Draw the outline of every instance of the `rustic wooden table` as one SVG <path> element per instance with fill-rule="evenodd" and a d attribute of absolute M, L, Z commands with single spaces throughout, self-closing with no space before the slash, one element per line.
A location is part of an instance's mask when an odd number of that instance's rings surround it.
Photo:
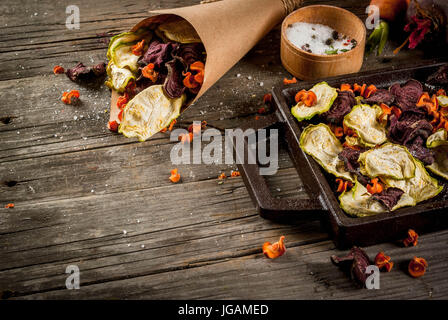
<path fill-rule="evenodd" d="M 372 258 L 380 249 L 393 256 L 397 266 L 391 273 L 381 273 L 381 290 L 358 289 L 328 258 L 333 254 L 341 254 L 317 221 L 281 224 L 265 220 L 258 216 L 240 177 L 228 179 L 220 186 L 216 177 L 222 172 L 229 174 L 235 167 L 224 165 L 180 165 L 183 183 L 173 185 L 168 179 L 170 169 L 169 152 L 173 145 L 167 134 L 159 134 L 142 144 L 106 130 L 110 92 L 106 87 L 94 88 L 78 86 L 64 76 L 53 76 L 53 65 L 72 66 L 80 61 L 90 65 L 105 59 L 108 35 L 127 30 L 147 15 L 148 10 L 195 4 L 197 0 L 173 0 L 165 1 L 129 0 L 77 1 L 81 16 L 80 30 L 67 30 L 65 25 L 67 1 L 1 1 L 0 86 L 0 288 L 3 298 L 83 298 L 218 299 L 222 298 L 263 299 L 434 298 L 448 298 L 447 256 L 448 231 L 422 235 L 418 247 L 405 249 L 392 242 L 366 248 Z M 262 96 L 289 76 L 279 62 L 279 31 L 277 27 L 196 103 L 180 117 L 179 126 L 186 127 L 194 120 L 206 120 L 210 126 L 221 129 L 237 127 L 254 118 L 261 104 Z M 280 197 L 308 198 L 286 152 L 282 151 L 280 158 L 281 170 L 269 180 L 273 193 Z M 404 51 L 394 58 L 389 47 L 384 58 L 368 57 L 362 70 L 415 65 L 432 61 L 418 51 Z M 400 267 L 415 255 L 425 257 L 429 263 L 429 272 L 419 280 L 410 277 Z M 261 251 L 262 242 L 277 241 L 280 235 L 286 235 L 287 254 L 276 260 L 265 259 Z M 333 4 L 349 9 L 363 18 L 367 0 L 306 1 Z M 65 286 L 67 265 L 77 265 L 81 272 L 81 290 L 67 290 Z M 60 102 L 61 93 L 70 89 L 80 89 L 82 105 L 77 107 L 64 105 Z M 15 203 L 15 209 L 3 208 L 6 203 Z"/>

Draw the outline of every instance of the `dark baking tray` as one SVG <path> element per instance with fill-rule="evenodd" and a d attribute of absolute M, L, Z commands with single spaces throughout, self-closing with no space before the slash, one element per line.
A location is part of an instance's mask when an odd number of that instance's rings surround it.
<path fill-rule="evenodd" d="M 293 104 L 294 95 L 298 90 L 310 88 L 321 80 L 316 81 L 301 82 L 293 86 L 274 88 L 273 93 L 274 112 L 258 121 L 252 122 L 247 126 L 256 129 L 276 126 L 279 130 L 279 138 L 285 141 L 292 160 L 311 199 L 280 199 L 272 196 L 264 177 L 259 174 L 259 164 L 237 164 L 252 199 L 255 204 L 260 215 L 265 218 L 274 220 L 289 221 L 300 219 L 320 219 L 332 234 L 336 245 L 341 248 L 348 247 L 355 245 L 366 246 L 382 242 L 403 238 L 410 227 L 420 233 L 448 227 L 448 194 L 446 182 L 438 178 L 439 183 L 444 186 L 443 191 L 436 197 L 421 203 L 414 207 L 401 208 L 391 213 L 384 213 L 369 217 L 358 218 L 347 216 L 340 207 L 338 199 L 334 191 L 334 178 L 327 174 L 312 157 L 303 152 L 299 146 L 299 139 L 302 129 L 310 122 L 300 123 L 291 115 L 290 109 Z M 362 83 L 373 84 L 379 88 L 388 87 L 394 83 L 403 83 L 412 78 L 424 82 L 428 76 L 437 70 L 444 62 L 430 65 L 396 70 L 381 70 L 373 72 L 361 73 L 325 79 L 331 86 L 339 87 L 341 83 Z M 247 152 L 247 141 L 244 150 Z"/>

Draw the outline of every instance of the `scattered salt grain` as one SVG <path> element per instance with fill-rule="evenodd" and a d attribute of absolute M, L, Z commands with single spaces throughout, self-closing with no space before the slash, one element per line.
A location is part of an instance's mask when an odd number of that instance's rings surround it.
<path fill-rule="evenodd" d="M 350 39 L 328 26 L 320 24 L 314 24 L 302 22 L 297 22 L 289 26 L 286 31 L 286 35 L 288 39 L 294 46 L 310 53 L 323 55 L 334 54 L 338 54 L 352 49 L 356 46 L 356 42 Z"/>

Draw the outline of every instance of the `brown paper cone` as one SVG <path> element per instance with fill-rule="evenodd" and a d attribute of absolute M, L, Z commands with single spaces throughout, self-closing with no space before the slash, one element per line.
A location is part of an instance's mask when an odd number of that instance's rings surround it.
<path fill-rule="evenodd" d="M 182 18 L 186 20 L 193 26 L 203 42 L 207 55 L 205 66 L 205 72 L 204 81 L 200 90 L 193 102 L 201 96 L 233 66 L 263 37 L 286 16 L 287 12 L 297 7 L 303 0 L 223 0 L 215 2 L 179 8 L 154 11 L 150 13 L 157 14 L 142 21 L 135 26 L 132 31 L 148 26 L 171 20 Z M 116 105 L 118 94 L 114 91 L 112 95 L 110 120 L 116 120 L 119 111 Z"/>

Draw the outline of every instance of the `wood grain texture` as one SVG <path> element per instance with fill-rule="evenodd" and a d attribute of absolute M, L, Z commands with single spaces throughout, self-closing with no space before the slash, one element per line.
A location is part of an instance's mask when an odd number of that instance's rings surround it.
<path fill-rule="evenodd" d="M 71 1 L 7 1 L 0 2 L 1 25 L 0 42 L 0 289 L 6 297 L 25 299 L 48 298 L 168 298 L 249 298 L 285 299 L 290 298 L 448 298 L 448 281 L 446 271 L 448 232 L 423 235 L 417 248 L 404 249 L 392 243 L 367 248 L 371 257 L 381 248 L 403 264 L 415 254 L 427 258 L 431 269 L 422 279 L 412 279 L 401 270 L 382 275 L 382 289 L 374 292 L 358 289 L 329 260 L 330 255 L 338 253 L 317 220 L 285 225 L 264 220 L 258 216 L 240 177 L 228 179 L 220 186 L 216 178 L 222 171 L 230 175 L 233 165 L 181 165 L 182 183 L 174 185 L 167 180 L 172 166 L 168 156 L 173 145 L 167 134 L 158 134 L 151 140 L 140 143 L 109 132 L 105 127 L 110 94 L 104 86 L 96 88 L 80 86 L 71 82 L 63 75 L 53 76 L 52 67 L 58 64 L 69 68 L 79 61 L 92 65 L 104 60 L 108 36 L 128 29 L 147 15 L 148 10 L 193 4 L 200 1 L 184 0 L 156 1 L 77 1 L 81 14 L 81 30 L 65 29 L 65 8 Z M 206 120 L 210 126 L 220 130 L 241 126 L 254 119 L 263 95 L 290 75 L 281 67 L 279 55 L 280 31 L 278 26 L 252 50 L 191 108 L 181 115 L 178 126 L 186 128 L 193 120 Z M 272 191 L 277 197 L 308 198 L 284 149 L 280 154 L 280 169 L 277 175 L 268 179 Z M 394 58 L 388 49 L 386 58 L 368 57 L 362 70 L 419 64 L 432 60 L 418 51 L 404 51 Z M 264 258 L 260 251 L 264 241 L 276 241 L 280 235 L 286 235 L 287 255 L 273 261 Z M 65 267 L 75 263 L 81 270 L 81 291 L 65 290 Z M 80 89 L 82 105 L 66 106 L 60 102 L 61 93 L 70 89 Z M 362 17 L 368 1 L 343 0 L 337 4 Z M 3 209 L 5 203 L 15 202 L 15 209 Z M 335 4 L 335 1 L 305 1 L 309 3 Z"/>

